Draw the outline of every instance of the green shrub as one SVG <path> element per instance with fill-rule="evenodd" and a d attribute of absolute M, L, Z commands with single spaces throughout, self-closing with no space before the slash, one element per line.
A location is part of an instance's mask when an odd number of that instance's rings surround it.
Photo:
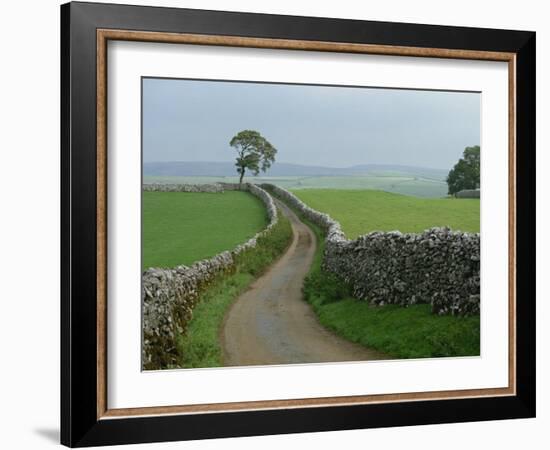
<path fill-rule="evenodd" d="M 350 295 L 350 290 L 349 286 L 334 275 L 320 270 L 314 270 L 304 280 L 303 292 L 305 300 L 311 303 L 326 304 L 335 302 L 344 299 Z"/>

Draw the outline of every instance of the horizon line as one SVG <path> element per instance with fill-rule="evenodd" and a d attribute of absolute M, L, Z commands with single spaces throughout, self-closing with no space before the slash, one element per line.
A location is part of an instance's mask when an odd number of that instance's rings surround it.
<path fill-rule="evenodd" d="M 355 164 L 348 166 L 338 166 L 338 167 L 318 165 L 313 165 L 299 163 L 295 163 L 283 161 L 276 161 L 272 166 L 278 163 L 304 167 L 311 167 L 327 169 L 351 169 L 360 166 L 390 166 L 407 167 L 420 169 L 439 170 L 449 170 L 448 168 L 432 167 L 411 164 L 401 163 L 365 163 Z M 142 161 L 143 164 L 160 163 L 201 163 L 205 164 L 220 163 L 232 163 L 233 161 L 225 161 L 221 160 L 213 161 L 200 160 L 202 161 L 178 160 L 170 160 L 162 161 L 156 160 L 154 161 Z"/>

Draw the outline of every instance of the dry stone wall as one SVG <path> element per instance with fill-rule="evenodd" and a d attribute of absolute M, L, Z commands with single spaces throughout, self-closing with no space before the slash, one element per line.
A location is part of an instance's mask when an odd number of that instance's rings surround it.
<path fill-rule="evenodd" d="M 455 194 L 456 198 L 475 198 L 479 199 L 480 197 L 480 190 L 478 189 L 470 189 L 466 190 L 462 190 L 458 192 Z"/>
<path fill-rule="evenodd" d="M 432 228 L 421 233 L 375 232 L 362 236 L 355 240 L 327 245 L 327 250 L 324 256 L 324 268 L 336 274 L 351 285 L 354 296 L 378 305 L 397 304 L 404 306 L 420 303 L 432 304 L 432 311 L 437 314 L 465 315 L 479 313 L 480 295 L 480 285 L 479 268 L 480 264 L 479 245 L 479 235 L 452 231 L 448 228 Z"/>
<path fill-rule="evenodd" d="M 326 214 L 312 209 L 291 193 L 277 186 L 265 184 L 261 187 L 265 187 L 322 229 L 326 236 L 325 252 L 323 256 L 323 267 L 351 285 L 354 296 L 378 305 L 397 304 L 405 306 L 418 303 L 432 304 L 432 311 L 437 314 L 465 315 L 479 313 L 480 303 L 480 235 L 476 233 L 465 233 L 444 228 L 432 228 L 421 233 L 373 232 L 353 240 L 346 239 L 339 223 Z"/>
<path fill-rule="evenodd" d="M 154 183 L 150 184 L 143 184 L 143 191 L 171 192 L 195 192 L 216 193 L 220 193 L 224 191 L 224 187 L 220 183 L 204 184 L 173 184 Z"/>
<path fill-rule="evenodd" d="M 257 239 L 269 232 L 278 221 L 277 210 L 271 196 L 259 186 L 244 183 L 242 188 L 262 200 L 266 208 L 269 222 L 267 227 L 246 242 L 229 251 L 225 251 L 209 259 L 199 261 L 190 266 L 183 265 L 173 268 L 151 268 L 142 273 L 142 328 L 143 332 L 142 363 L 144 369 L 155 369 L 169 367 L 177 363 L 176 336 L 185 332 L 200 294 L 218 275 L 232 272 L 234 268 L 235 258 L 245 250 L 256 246 Z M 217 185 L 189 185 L 144 185 L 144 190 L 153 190 L 157 186 L 160 191 L 166 192 L 165 186 L 185 186 L 185 189 L 172 192 L 220 192 L 239 189 L 239 185 L 227 184 Z M 210 190 L 212 186 L 216 186 L 216 190 Z"/>
<path fill-rule="evenodd" d="M 321 228 L 325 234 L 327 242 L 343 242 L 347 241 L 344 233 L 341 229 L 340 223 L 333 219 L 328 214 L 320 212 L 308 206 L 292 193 L 278 186 L 270 184 L 262 184 L 261 187 L 272 192 L 286 203 L 298 211 L 309 220 Z"/>

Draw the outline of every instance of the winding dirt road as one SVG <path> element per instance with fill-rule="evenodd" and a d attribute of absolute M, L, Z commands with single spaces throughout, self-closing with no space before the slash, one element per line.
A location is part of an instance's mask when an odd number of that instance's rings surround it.
<path fill-rule="evenodd" d="M 293 241 L 281 258 L 245 292 L 238 298 L 227 313 L 221 332 L 221 342 L 223 350 L 223 366 L 232 366 L 327 362 L 386 359 L 386 355 L 342 339 L 320 325 L 315 314 L 310 307 L 302 298 L 302 284 L 312 262 L 316 247 L 316 239 L 314 233 L 282 202 L 276 201 L 280 211 L 290 219 L 293 232 Z"/>

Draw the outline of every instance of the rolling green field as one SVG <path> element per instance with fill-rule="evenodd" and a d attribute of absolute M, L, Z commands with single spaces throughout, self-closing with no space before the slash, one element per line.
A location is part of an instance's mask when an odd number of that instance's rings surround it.
<path fill-rule="evenodd" d="M 249 176 L 245 177 L 245 181 L 258 184 L 265 183 L 272 183 L 284 188 L 293 190 L 300 189 L 320 188 L 333 189 L 373 189 L 420 197 L 433 198 L 441 198 L 447 196 L 447 184 L 443 179 L 431 178 L 424 176 L 416 176 L 406 173 L 392 171 L 352 176 L 290 176 L 273 177 L 263 176 L 255 177 Z M 239 182 L 237 177 L 162 176 L 144 176 L 144 183 L 208 183 L 225 182 L 230 183 Z"/>
<path fill-rule="evenodd" d="M 152 267 L 171 267 L 183 264 L 188 265 L 199 260 L 211 257 L 225 250 L 229 250 L 251 238 L 268 224 L 265 207 L 261 201 L 247 192 L 227 191 L 222 193 L 143 192 L 142 205 L 142 270 Z"/>
<path fill-rule="evenodd" d="M 448 198 L 434 199 L 420 198 L 372 190 L 303 189 L 305 190 L 293 190 L 294 194 L 312 208 L 327 213 L 341 224 L 344 232 L 348 238 L 352 239 L 372 231 L 389 231 L 398 230 L 402 232 L 420 232 L 431 227 L 442 226 L 448 226 L 455 230 L 470 232 L 480 232 L 480 199 L 458 199 Z"/>

